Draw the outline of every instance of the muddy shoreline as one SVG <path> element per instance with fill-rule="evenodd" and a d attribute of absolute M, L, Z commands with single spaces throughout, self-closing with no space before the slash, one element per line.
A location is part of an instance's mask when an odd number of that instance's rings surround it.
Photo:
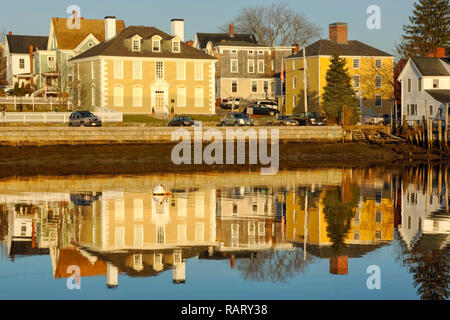
<path fill-rule="evenodd" d="M 110 175 L 133 174 L 149 174 L 163 172 L 201 172 L 248 171 L 259 171 L 261 167 L 266 167 L 270 165 L 187 165 L 183 164 L 177 166 L 171 162 L 171 153 L 174 145 L 146 144 L 144 145 L 93 145 L 73 146 L 67 145 L 36 147 L 0 147 L 0 178 L 15 176 L 57 175 L 88 175 L 97 174 Z M 280 144 L 279 157 L 279 170 L 294 170 L 300 168 L 371 167 L 381 166 L 388 167 L 399 167 L 427 162 L 444 162 L 450 159 L 449 154 L 428 153 L 427 150 L 406 143 L 392 144 L 346 143 L 288 143 Z"/>

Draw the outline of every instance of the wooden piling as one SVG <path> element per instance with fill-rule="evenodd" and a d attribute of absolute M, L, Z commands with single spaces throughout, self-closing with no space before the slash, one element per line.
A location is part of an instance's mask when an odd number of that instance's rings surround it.
<path fill-rule="evenodd" d="M 448 151 L 448 126 L 449 114 L 448 116 L 449 110 L 449 105 L 447 102 L 445 105 L 445 120 L 444 137 L 444 147 L 445 151 Z"/>

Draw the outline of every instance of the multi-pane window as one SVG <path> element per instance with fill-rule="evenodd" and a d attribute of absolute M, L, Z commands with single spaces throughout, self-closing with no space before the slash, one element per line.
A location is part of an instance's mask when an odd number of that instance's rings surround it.
<path fill-rule="evenodd" d="M 381 107 L 382 105 L 382 96 L 380 95 L 375 95 L 375 106 L 377 107 Z"/>
<path fill-rule="evenodd" d="M 293 97 L 293 107 L 294 109 L 297 105 L 297 97 L 295 94 Z"/>
<path fill-rule="evenodd" d="M 417 104 L 408 104 L 407 107 L 407 114 L 410 115 L 417 115 Z"/>
<path fill-rule="evenodd" d="M 123 88 L 121 87 L 114 87 L 114 106 L 117 107 L 122 107 L 123 105 Z"/>
<path fill-rule="evenodd" d="M 418 90 L 419 92 L 422 91 L 422 79 L 419 78 L 418 81 Z"/>
<path fill-rule="evenodd" d="M 265 234 L 265 223 L 264 221 L 260 221 L 259 223 L 258 221 L 258 235 L 260 236 L 264 236 Z"/>
<path fill-rule="evenodd" d="M 296 89 L 297 87 L 297 78 L 295 75 L 293 78 L 293 89 Z"/>
<path fill-rule="evenodd" d="M 152 43 L 152 48 L 153 52 L 160 52 L 160 40 L 153 40 Z"/>
<path fill-rule="evenodd" d="M 381 88 L 382 86 L 382 77 L 380 76 L 376 76 L 375 79 L 375 87 L 377 88 Z"/>
<path fill-rule="evenodd" d="M 360 68 L 360 59 L 358 58 L 354 59 L 353 60 L 353 68 L 358 69 Z"/>
<path fill-rule="evenodd" d="M 198 107 L 203 107 L 204 105 L 203 92 L 203 88 L 195 88 L 195 106 Z"/>
<path fill-rule="evenodd" d="M 252 82 L 252 92 L 257 92 L 257 82 L 258 81 L 254 80 Z"/>
<path fill-rule="evenodd" d="M 141 49 L 141 43 L 140 39 L 133 39 L 132 42 L 132 51 L 140 51 Z"/>
<path fill-rule="evenodd" d="M 234 238 L 239 238 L 239 224 L 231 224 L 231 237 Z"/>
<path fill-rule="evenodd" d="M 186 67 L 185 62 L 177 62 L 177 80 L 186 80 L 186 76 L 185 69 L 186 71 L 185 65 Z"/>
<path fill-rule="evenodd" d="M 165 227 L 163 226 L 157 226 L 157 243 L 160 244 L 164 244 L 165 242 Z"/>
<path fill-rule="evenodd" d="M 407 84 L 407 91 L 410 92 L 411 92 L 411 79 L 408 79 Z"/>
<path fill-rule="evenodd" d="M 25 67 L 25 59 L 19 59 L 19 67 L 20 69 L 24 69 Z"/>
<path fill-rule="evenodd" d="M 255 69 L 254 60 L 248 60 L 248 73 L 254 73 L 255 71 Z"/>
<path fill-rule="evenodd" d="M 433 88 L 439 88 L 439 79 L 433 79 Z"/>
<path fill-rule="evenodd" d="M 133 79 L 142 79 L 142 61 L 136 60 L 134 60 L 133 63 Z"/>
<path fill-rule="evenodd" d="M 123 77 L 123 61 L 121 60 L 115 60 L 114 63 L 114 79 L 122 79 Z"/>
<path fill-rule="evenodd" d="M 376 60 L 375 64 L 377 69 L 381 69 L 382 67 L 382 60 L 380 59 L 376 59 Z"/>
<path fill-rule="evenodd" d="M 54 68 L 55 66 L 55 57 L 50 56 L 50 57 L 47 58 L 47 63 L 49 68 Z"/>
<path fill-rule="evenodd" d="M 155 65 L 155 75 L 156 79 L 164 79 L 164 62 L 161 61 L 157 61 Z"/>
<path fill-rule="evenodd" d="M 176 53 L 179 53 L 180 51 L 180 41 L 173 41 L 172 44 L 172 51 Z"/>
<path fill-rule="evenodd" d="M 233 73 L 237 73 L 238 71 L 238 60 L 236 59 L 232 59 L 230 63 L 231 68 L 231 72 Z"/>
<path fill-rule="evenodd" d="M 143 206 L 143 199 L 141 198 L 137 198 L 133 199 L 133 206 L 134 220 L 142 220 L 143 218 L 144 207 Z"/>
<path fill-rule="evenodd" d="M 237 93 L 237 90 L 238 86 L 237 81 L 232 81 L 231 85 L 231 89 L 233 90 L 230 90 L 234 93 Z"/>
<path fill-rule="evenodd" d="M 186 105 L 186 88 L 177 88 L 177 106 L 180 107 L 185 107 Z"/>
<path fill-rule="evenodd" d="M 136 107 L 142 107 L 142 88 L 138 87 L 134 87 L 133 90 L 133 106 Z"/>
<path fill-rule="evenodd" d="M 195 226 L 195 241 L 204 241 L 204 223 L 196 223 Z"/>
<path fill-rule="evenodd" d="M 263 88 L 264 92 L 268 92 L 269 87 L 269 83 L 266 79 L 263 84 Z"/>
<path fill-rule="evenodd" d="M 258 60 L 258 73 L 263 73 L 265 72 L 264 67 L 264 60 Z"/>
<path fill-rule="evenodd" d="M 353 75 L 353 83 L 355 88 L 359 88 L 360 86 L 360 77 L 359 75 L 355 75 L 354 77 Z"/>
<path fill-rule="evenodd" d="M 194 66 L 194 80 L 203 80 L 203 63 L 199 62 L 201 63 L 195 63 Z"/>

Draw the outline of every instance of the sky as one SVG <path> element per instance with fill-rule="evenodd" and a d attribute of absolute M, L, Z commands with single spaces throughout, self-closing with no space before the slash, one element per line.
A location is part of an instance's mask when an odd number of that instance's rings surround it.
<path fill-rule="evenodd" d="M 23 0 L 19 2 L 13 1 L 5 1 L 2 5 L 0 11 L 0 32 L 6 32 L 11 31 L 15 34 L 38 35 L 48 35 L 51 17 L 70 17 L 67 11 L 70 5 L 77 5 L 80 9 L 82 16 L 86 18 L 101 19 L 107 16 L 115 16 L 119 19 L 124 19 L 127 26 L 134 25 L 153 26 L 170 33 L 170 19 L 175 18 L 183 18 L 185 22 L 185 41 L 193 40 L 196 32 L 217 32 L 218 28 L 226 24 L 237 15 L 243 6 L 268 5 L 278 2 L 273 0 L 162 0 L 53 0 Z M 322 28 L 322 38 L 328 38 L 328 24 L 335 22 L 347 22 L 349 26 L 349 39 L 361 41 L 389 53 L 395 53 L 395 44 L 399 42 L 402 34 L 402 26 L 408 23 L 408 18 L 412 12 L 414 0 L 322 0 L 284 0 L 291 8 L 305 15 L 309 20 Z M 381 29 L 370 30 L 367 26 L 367 21 L 370 16 L 367 12 L 367 8 L 373 5 L 380 7 Z"/>

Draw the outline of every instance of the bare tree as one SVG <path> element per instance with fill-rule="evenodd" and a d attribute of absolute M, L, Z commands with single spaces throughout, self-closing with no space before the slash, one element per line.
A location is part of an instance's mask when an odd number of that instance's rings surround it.
<path fill-rule="evenodd" d="M 365 71 L 363 75 L 360 76 L 360 86 L 364 94 L 364 96 L 368 96 L 372 97 L 376 94 L 381 94 L 386 97 L 394 99 L 394 90 L 395 86 L 394 75 L 394 62 L 386 59 L 382 61 L 382 65 L 377 65 L 375 57 L 362 61 L 362 67 Z M 375 85 L 375 81 L 376 77 L 381 78 L 381 88 L 377 88 Z"/>
<path fill-rule="evenodd" d="M 302 14 L 297 12 L 289 7 L 287 3 L 283 2 L 277 4 L 273 4 L 269 6 L 259 6 L 243 7 L 238 15 L 231 22 L 234 26 L 237 33 L 251 33 L 256 37 L 259 43 L 268 46 L 280 46 L 296 44 L 302 45 L 307 44 L 320 37 L 321 33 L 320 27 L 312 23 Z M 220 31 L 227 32 L 229 23 L 227 25 L 220 27 Z"/>
<path fill-rule="evenodd" d="M 5 47 L 5 43 L 3 43 L 6 37 L 6 31 L 1 31 L 0 34 L 0 84 L 6 84 L 7 78 L 7 68 L 6 64 Z"/>

